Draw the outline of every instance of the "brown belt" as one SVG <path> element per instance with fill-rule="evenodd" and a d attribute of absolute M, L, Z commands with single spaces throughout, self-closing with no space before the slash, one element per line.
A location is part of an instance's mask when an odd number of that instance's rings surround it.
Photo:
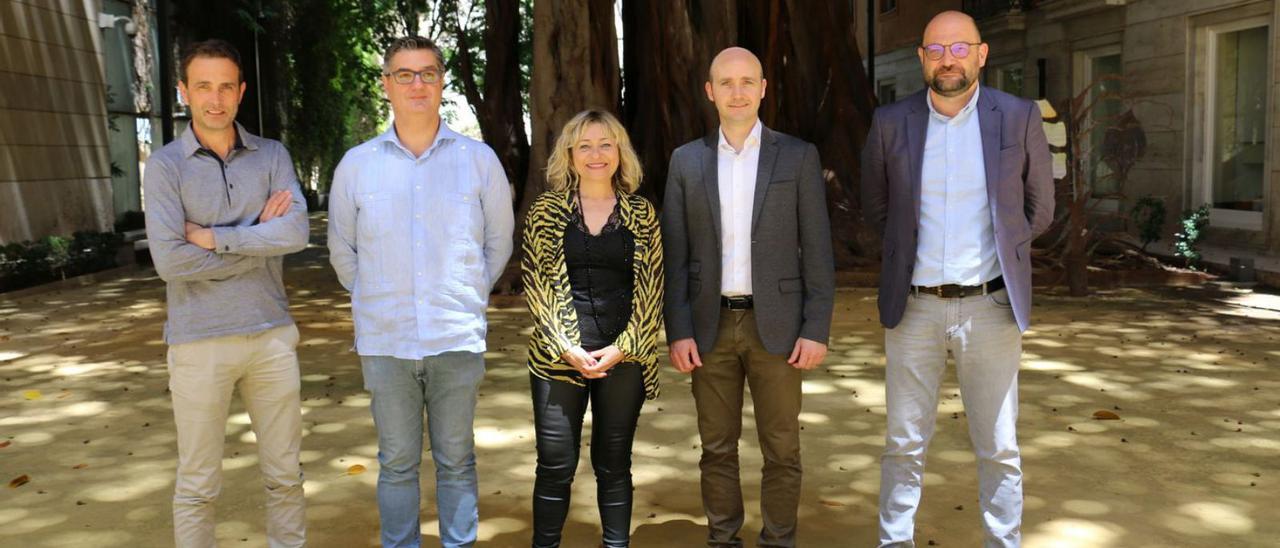
<path fill-rule="evenodd" d="M 923 294 L 936 296 L 942 298 L 961 298 L 970 296 L 990 294 L 1006 287 L 1001 276 L 999 276 L 983 284 L 969 286 L 954 284 L 949 284 L 937 286 L 912 286 L 912 292 L 917 295 Z"/>

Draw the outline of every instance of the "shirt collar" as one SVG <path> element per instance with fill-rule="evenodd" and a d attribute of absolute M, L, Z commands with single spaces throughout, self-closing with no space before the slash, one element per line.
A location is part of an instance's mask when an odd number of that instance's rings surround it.
<path fill-rule="evenodd" d="M 935 108 L 932 99 L 932 94 L 926 91 L 926 101 L 929 109 L 932 116 L 941 121 L 948 122 L 953 120 L 962 121 L 967 118 L 969 114 L 975 110 L 979 100 L 981 85 L 975 87 L 974 94 L 965 106 L 954 116 L 949 117 L 938 112 Z"/>
<path fill-rule="evenodd" d="M 180 138 L 185 156 L 189 157 L 195 154 L 199 151 L 206 149 L 200 141 L 194 128 L 189 125 Z M 239 122 L 234 122 L 236 139 L 233 145 L 233 150 L 240 149 L 257 150 L 258 146 L 253 135 L 248 133 Z"/>
<path fill-rule="evenodd" d="M 435 140 L 422 157 L 427 157 L 436 149 L 444 146 L 456 140 L 460 135 L 448 127 L 446 123 L 441 119 Z M 401 143 L 395 130 L 394 122 L 376 139 L 385 146 L 393 146 L 399 149 L 411 157 L 414 155 Z"/>
<path fill-rule="evenodd" d="M 753 147 L 757 147 L 760 145 L 763 126 L 758 118 L 744 142 L 743 151 Z M 717 130 L 718 142 L 718 148 L 723 151 L 737 154 L 739 151 L 734 150 L 727 140 L 723 132 L 723 127 Z"/>

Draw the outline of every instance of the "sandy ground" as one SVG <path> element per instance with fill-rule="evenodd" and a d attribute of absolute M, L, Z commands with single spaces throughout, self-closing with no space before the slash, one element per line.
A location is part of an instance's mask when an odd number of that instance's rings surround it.
<path fill-rule="evenodd" d="M 1078 300 L 1043 291 L 1037 295 L 1033 331 L 1026 334 L 1019 429 L 1025 473 L 1024 545 L 1073 547 L 1274 546 L 1280 542 L 1280 297 L 1198 289 L 1120 290 Z M 0 300 L 0 482 L 27 475 L 26 485 L 0 488 L 0 546 L 171 546 L 170 501 L 175 461 L 175 439 L 160 332 L 164 319 L 163 284 L 148 270 L 97 285 Z M 310 546 L 356 547 L 377 545 L 376 439 L 356 356 L 350 353 L 349 306 L 319 247 L 289 259 L 288 283 L 302 337 L 304 452 Z M 873 546 L 884 414 L 882 340 L 872 289 L 840 291 L 828 364 L 806 376 L 803 421 L 804 480 L 799 537 L 801 546 Z M 521 301 L 506 299 L 491 309 L 488 366 L 476 423 L 481 496 L 481 545 L 528 546 L 535 455 L 524 347 L 529 321 Z M 688 380 L 664 364 L 664 397 L 646 404 L 635 444 L 634 546 L 698 546 L 704 535 L 697 474 L 698 442 Z M 980 546 L 975 466 L 953 372 L 949 370 L 929 457 L 924 500 L 918 517 L 917 540 L 921 546 Z M 218 504 L 218 535 L 223 546 L 264 546 L 263 503 L 252 432 L 238 401 L 227 427 L 224 489 Z M 564 545 L 593 547 L 599 539 L 592 476 L 584 450 Z M 759 454 L 749 414 L 741 446 L 749 546 L 758 532 Z M 428 546 L 437 544 L 430 465 L 424 467 L 423 533 Z M 1097 410 L 1112 410 L 1119 421 L 1091 420 Z M 348 473 L 358 463 L 368 471 Z"/>

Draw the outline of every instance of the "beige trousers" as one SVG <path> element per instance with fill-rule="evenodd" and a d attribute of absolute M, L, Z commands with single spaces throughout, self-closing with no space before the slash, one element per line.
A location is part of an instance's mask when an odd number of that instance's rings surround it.
<path fill-rule="evenodd" d="M 219 337 L 169 346 L 168 363 L 179 454 L 173 508 L 175 543 L 179 548 L 216 546 L 214 503 L 221 489 L 222 462 L 227 417 L 233 390 L 238 387 L 257 439 L 259 464 L 266 492 L 267 535 L 271 548 L 298 547 L 305 544 L 305 519 L 303 485 L 299 459 L 301 431 L 300 374 L 295 350 L 299 335 L 294 324 L 249 334 Z"/>

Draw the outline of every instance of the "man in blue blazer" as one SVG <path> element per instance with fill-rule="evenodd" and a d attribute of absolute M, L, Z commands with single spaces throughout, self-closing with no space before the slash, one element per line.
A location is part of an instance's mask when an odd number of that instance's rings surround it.
<path fill-rule="evenodd" d="M 1030 241 L 1048 227 L 1054 214 L 1051 160 L 1038 108 L 1033 102 L 979 85 L 978 77 L 989 51 L 972 19 L 961 12 L 949 11 L 937 15 L 927 26 L 918 52 L 927 89 L 876 111 L 863 154 L 862 197 L 865 219 L 883 235 L 883 247 L 879 302 L 880 318 L 885 327 L 887 431 L 881 472 L 880 546 L 913 546 L 914 516 L 920 500 L 926 450 L 934 427 L 941 380 L 948 352 L 954 357 L 972 444 L 978 460 L 981 511 L 987 546 L 1019 546 L 1022 503 L 1022 475 L 1016 435 L 1018 373 L 1022 331 L 1028 328 L 1031 303 Z"/>

